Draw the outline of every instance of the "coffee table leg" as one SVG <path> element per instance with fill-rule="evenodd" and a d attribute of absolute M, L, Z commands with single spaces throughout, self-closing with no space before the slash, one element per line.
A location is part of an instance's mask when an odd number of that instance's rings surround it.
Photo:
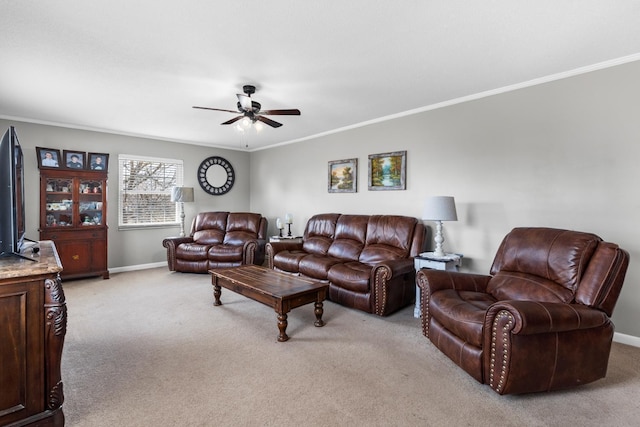
<path fill-rule="evenodd" d="M 214 297 L 214 301 L 213 305 L 216 306 L 222 305 L 221 301 L 220 300 L 221 292 L 221 288 L 219 284 L 218 286 L 217 280 L 218 280 L 216 276 L 213 276 L 213 284 L 214 292 L 213 290 Z"/>
<path fill-rule="evenodd" d="M 313 324 L 317 327 L 321 327 L 325 325 L 325 323 L 322 319 L 323 311 L 323 303 L 324 302 L 320 301 L 319 302 L 315 302 L 315 308 L 314 312 L 316 316 L 316 320 Z"/>
<path fill-rule="evenodd" d="M 286 313 L 278 313 L 277 320 L 278 318 L 278 324 L 279 332 L 280 332 L 277 339 L 279 342 L 283 342 L 288 340 L 289 338 L 287 334 L 286 333 L 286 329 L 288 325 L 287 317 L 288 317 Z"/>

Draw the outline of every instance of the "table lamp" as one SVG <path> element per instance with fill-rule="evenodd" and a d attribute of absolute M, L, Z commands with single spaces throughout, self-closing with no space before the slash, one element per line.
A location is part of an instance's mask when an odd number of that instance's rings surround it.
<path fill-rule="evenodd" d="M 185 202 L 194 202 L 194 191 L 193 187 L 173 187 L 171 193 L 171 201 L 173 202 L 180 203 L 181 213 L 180 215 L 181 219 L 181 226 L 180 237 L 185 237 L 184 224 L 185 220 L 184 205 Z"/>
<path fill-rule="evenodd" d="M 285 222 L 288 226 L 288 232 L 287 236 L 290 237 L 292 237 L 291 227 L 293 220 L 293 215 L 290 213 L 286 213 L 285 216 Z"/>
<path fill-rule="evenodd" d="M 444 242 L 444 238 L 442 234 L 442 221 L 457 221 L 457 215 L 455 205 L 454 197 L 448 196 L 430 196 L 425 201 L 422 219 L 427 220 L 431 220 L 436 222 L 436 234 L 434 239 L 436 244 L 434 252 L 434 256 L 439 257 L 444 257 L 445 254 L 442 248 L 442 243 Z"/>

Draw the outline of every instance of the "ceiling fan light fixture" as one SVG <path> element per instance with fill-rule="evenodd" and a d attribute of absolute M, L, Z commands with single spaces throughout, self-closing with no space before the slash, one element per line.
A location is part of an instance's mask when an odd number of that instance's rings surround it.
<path fill-rule="evenodd" d="M 252 100 L 251 96 L 255 91 L 255 86 L 246 84 L 243 88 L 244 94 L 237 94 L 238 101 L 236 105 L 240 115 L 233 118 L 222 123 L 222 125 L 229 125 L 241 121 L 238 125 L 248 128 L 252 123 L 257 124 L 261 122 L 273 128 L 278 128 L 283 124 L 264 116 L 273 115 L 302 115 L 299 109 L 289 109 L 261 110 L 262 106 L 259 102 Z M 208 110 L 236 113 L 235 111 L 224 109 L 194 106 L 193 108 Z M 259 130 L 262 126 L 262 124 L 260 127 L 255 126 Z M 241 129 L 237 125 L 236 129 Z"/>

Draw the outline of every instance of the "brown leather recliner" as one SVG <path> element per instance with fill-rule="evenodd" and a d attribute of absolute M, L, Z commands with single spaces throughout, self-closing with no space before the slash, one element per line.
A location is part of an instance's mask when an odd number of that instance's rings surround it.
<path fill-rule="evenodd" d="M 621 290 L 629 261 L 629 254 L 615 244 L 604 242 L 595 234 L 548 228 L 514 228 L 502 241 L 488 276 L 483 275 L 421 269 L 416 279 L 421 291 L 422 330 L 432 343 L 479 382 L 487 384 L 499 394 L 512 394 L 565 389 L 605 377 L 614 330 L 610 317 Z"/>
<path fill-rule="evenodd" d="M 207 273 L 209 269 L 216 268 L 232 267 L 247 264 L 263 265 L 264 261 L 267 227 L 267 219 L 256 213 L 203 212 L 198 214 L 192 222 L 190 236 L 164 239 L 162 244 L 167 250 L 167 263 L 170 271 L 201 273 Z"/>

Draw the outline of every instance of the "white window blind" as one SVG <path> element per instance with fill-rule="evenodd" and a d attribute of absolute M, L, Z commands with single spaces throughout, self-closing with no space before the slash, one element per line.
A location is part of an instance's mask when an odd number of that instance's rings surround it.
<path fill-rule="evenodd" d="M 146 227 L 151 226 L 174 225 L 179 222 L 178 205 L 170 200 L 172 186 L 183 186 L 183 160 L 154 158 L 120 154 L 119 159 L 119 226 L 124 228 L 129 227 Z"/>

